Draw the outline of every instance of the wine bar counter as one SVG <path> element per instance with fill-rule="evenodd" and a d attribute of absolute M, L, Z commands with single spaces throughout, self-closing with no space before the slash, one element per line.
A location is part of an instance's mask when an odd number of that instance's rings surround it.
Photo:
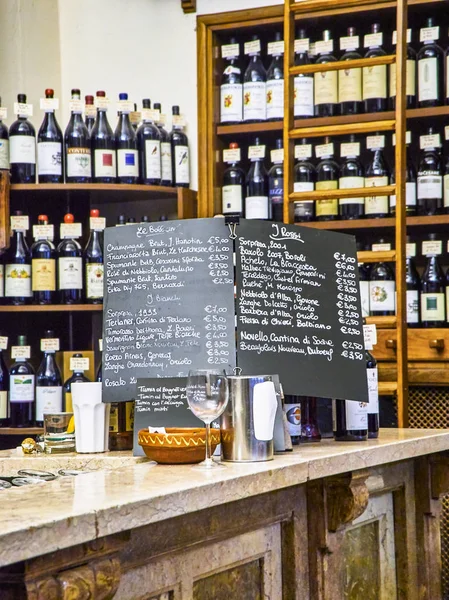
<path fill-rule="evenodd" d="M 23 469 L 45 469 L 60 475 L 56 479 L 29 486 L 1 490 L 0 533 L 0 587 L 2 599 L 55 599 L 78 598 L 138 600 L 228 599 L 403 598 L 441 598 L 439 535 L 440 499 L 449 489 L 449 430 L 420 430 L 382 429 L 378 439 L 359 444 L 328 442 L 304 445 L 269 462 L 238 464 L 228 463 L 221 469 L 205 472 L 189 466 L 164 466 L 122 454 L 113 469 L 108 455 L 78 457 L 77 469 L 96 472 L 78 473 L 60 472 L 74 467 L 71 457 L 58 459 L 22 457 L 2 452 L 1 476 Z"/>

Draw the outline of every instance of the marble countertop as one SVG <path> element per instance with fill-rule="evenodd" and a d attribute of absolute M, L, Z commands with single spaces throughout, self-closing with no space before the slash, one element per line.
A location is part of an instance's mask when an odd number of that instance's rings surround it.
<path fill-rule="evenodd" d="M 100 470 L 72 477 L 65 477 L 49 482 L 0 491 L 0 566 L 6 565 L 101 537 L 203 509 L 323 477 L 449 450 L 449 430 L 382 429 L 378 440 L 371 440 L 361 443 L 337 443 L 331 440 L 298 447 L 292 452 L 276 456 L 273 461 L 257 463 L 225 463 L 225 467 L 209 472 L 194 469 L 191 465 L 177 466 L 163 466 L 122 454 L 111 469 L 112 453 L 106 456 L 94 455 L 77 457 L 86 465 Z M 28 468 L 51 468 L 44 458 L 22 457 Z M 0 461 L 10 466 L 18 457 L 5 458 L 0 453 Z M 59 468 L 71 468 L 58 462 Z M 3 463 L 1 472 L 8 470 Z"/>

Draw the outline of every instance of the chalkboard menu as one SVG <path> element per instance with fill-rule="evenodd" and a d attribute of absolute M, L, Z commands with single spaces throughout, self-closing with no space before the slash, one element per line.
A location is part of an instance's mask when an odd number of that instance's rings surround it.
<path fill-rule="evenodd" d="M 193 219 L 107 228 L 104 237 L 105 259 L 105 303 L 103 317 L 103 398 L 106 403 L 129 400 L 135 397 L 137 378 L 185 377 L 192 368 L 222 368 L 231 373 L 235 363 L 235 329 L 233 245 L 223 219 Z"/>
<path fill-rule="evenodd" d="M 355 239 L 351 236 L 309 228 L 246 220 L 242 220 L 237 229 L 236 252 L 237 304 L 237 363 L 246 375 L 278 373 L 286 394 L 318 396 L 367 401 L 367 385 Z"/>

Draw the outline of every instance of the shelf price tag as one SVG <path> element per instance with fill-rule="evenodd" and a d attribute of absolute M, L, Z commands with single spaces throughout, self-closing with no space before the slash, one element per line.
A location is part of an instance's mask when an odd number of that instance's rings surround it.
<path fill-rule="evenodd" d="M 359 48 L 360 44 L 359 40 L 359 36 L 347 36 L 340 38 L 340 50 L 355 50 Z"/>
<path fill-rule="evenodd" d="M 406 141 L 406 145 L 412 144 L 411 143 L 411 131 L 406 131 L 406 135 L 405 137 Z M 396 135 L 394 132 L 392 138 L 393 146 L 397 145 L 396 144 Z"/>
<path fill-rule="evenodd" d="M 31 104 L 14 102 L 14 113 L 19 116 L 32 117 L 33 115 L 33 105 Z"/>
<path fill-rule="evenodd" d="M 173 115 L 172 120 L 172 125 L 175 125 L 181 127 L 185 127 L 186 124 L 184 115 Z"/>
<path fill-rule="evenodd" d="M 258 145 L 254 146 L 249 146 L 248 151 L 248 158 L 251 159 L 264 158 L 265 156 L 265 145 Z"/>
<path fill-rule="evenodd" d="M 332 142 L 327 144 L 317 145 L 315 148 L 315 154 L 317 158 L 320 158 L 326 156 L 330 156 L 334 154 L 334 145 Z"/>
<path fill-rule="evenodd" d="M 238 162 L 241 160 L 241 150 L 240 148 L 237 148 L 233 149 L 224 149 L 223 152 L 223 162 L 227 163 L 231 163 Z"/>
<path fill-rule="evenodd" d="M 0 336 L 0 350 L 6 350 L 8 346 L 8 337 L 4 336 Z"/>
<path fill-rule="evenodd" d="M 383 40 L 383 33 L 379 32 L 378 33 L 368 34 L 364 36 L 364 47 L 367 48 L 377 46 L 382 46 Z"/>
<path fill-rule="evenodd" d="M 126 113 L 131 113 L 134 109 L 134 103 L 128 100 L 119 100 L 117 103 L 117 109 L 119 112 Z"/>
<path fill-rule="evenodd" d="M 102 352 L 103 352 L 103 339 L 101 338 L 99 338 L 98 343 L 99 347 L 99 351 Z"/>
<path fill-rule="evenodd" d="M 60 340 L 57 338 L 45 338 L 41 339 L 40 347 L 42 352 L 55 352 L 60 350 Z"/>
<path fill-rule="evenodd" d="M 70 370 L 73 371 L 85 371 L 89 369 L 89 358 L 85 357 L 73 357 L 73 355 L 70 359 Z"/>
<path fill-rule="evenodd" d="M 340 147 L 340 155 L 342 158 L 346 157 L 355 156 L 359 156 L 360 154 L 360 143 L 356 142 L 357 143 L 342 143 Z"/>
<path fill-rule="evenodd" d="M 309 49 L 309 54 L 312 58 L 312 56 L 316 56 L 317 52 L 316 47 L 316 42 L 310 42 Z"/>
<path fill-rule="evenodd" d="M 310 144 L 303 144 L 299 145 L 295 146 L 294 156 L 295 154 L 295 159 L 300 160 L 298 159 L 311 158 L 312 156 L 312 145 Z"/>
<path fill-rule="evenodd" d="M 429 240 L 422 242 L 422 254 L 427 257 L 430 256 L 436 256 L 442 254 L 442 240 Z"/>
<path fill-rule="evenodd" d="M 130 113 L 130 121 L 132 125 L 138 125 L 139 122 L 140 124 L 141 118 L 141 112 L 132 110 Z"/>
<path fill-rule="evenodd" d="M 101 231 L 105 229 L 106 225 L 106 221 L 105 217 L 90 217 L 90 229 L 96 230 L 97 231 Z"/>
<path fill-rule="evenodd" d="M 84 111 L 86 116 L 95 118 L 97 113 L 95 106 L 91 104 L 85 104 L 84 107 Z M 78 105 L 78 102 L 81 108 L 82 106 L 81 100 L 76 100 L 69 103 L 71 104 Z M 78 109 L 81 113 L 82 108 Z"/>
<path fill-rule="evenodd" d="M 69 103 L 69 107 L 71 112 L 81 114 L 83 111 L 84 103 L 79 99 L 75 100 L 71 100 Z M 96 116 L 96 109 L 94 105 L 93 110 L 94 111 L 93 116 Z M 88 114 L 87 112 L 86 110 L 86 114 Z"/>
<path fill-rule="evenodd" d="M 12 346 L 11 349 L 11 358 L 14 359 L 20 358 L 29 359 L 30 357 L 30 346 Z"/>
<path fill-rule="evenodd" d="M 221 46 L 221 54 L 222 58 L 227 58 L 238 57 L 240 54 L 240 47 L 238 43 L 234 44 L 228 44 Z"/>
<path fill-rule="evenodd" d="M 364 342 L 366 350 L 372 350 L 377 343 L 377 330 L 375 324 L 371 324 L 367 325 L 363 325 Z"/>
<path fill-rule="evenodd" d="M 294 42 L 294 52 L 298 54 L 299 53 L 301 53 L 308 52 L 310 47 L 310 41 L 307 37 L 303 39 L 295 39 Z"/>
<path fill-rule="evenodd" d="M 428 135 L 420 136 L 420 148 L 422 149 L 426 149 L 440 147 L 441 145 L 440 138 L 440 134 L 431 134 L 433 135 Z"/>
<path fill-rule="evenodd" d="M 29 229 L 29 216 L 25 215 L 23 216 L 11 216 L 10 219 L 10 224 L 11 230 L 18 231 L 28 231 Z"/>
<path fill-rule="evenodd" d="M 7 119 L 7 108 L 5 107 L 0 107 L 0 120 L 2 121 Z"/>
<path fill-rule="evenodd" d="M 439 40 L 439 26 L 434 26 L 436 27 L 429 27 L 420 29 L 420 42 Z"/>
<path fill-rule="evenodd" d="M 392 39 L 392 43 L 393 45 L 397 45 L 397 30 L 393 31 Z M 410 44 L 411 42 L 411 29 L 407 29 L 407 44 Z"/>
<path fill-rule="evenodd" d="M 333 52 L 334 47 L 333 40 L 329 40 L 325 41 L 324 40 L 322 41 L 317 41 L 315 44 L 315 52 L 318 54 L 327 54 Z"/>
<path fill-rule="evenodd" d="M 277 149 L 271 150 L 270 154 L 271 162 L 273 163 L 278 162 L 283 162 L 284 160 L 284 152 L 283 148 L 281 149 Z"/>
<path fill-rule="evenodd" d="M 254 54 L 261 51 L 261 45 L 260 40 L 252 40 L 254 41 L 245 42 L 244 47 L 244 49 L 245 55 L 249 55 Z"/>
<path fill-rule="evenodd" d="M 383 135 L 376 135 L 374 136 L 367 136 L 366 141 L 366 145 L 369 150 L 383 148 L 385 147 L 385 136 Z"/>
<path fill-rule="evenodd" d="M 416 255 L 416 243 L 406 243 L 406 256 L 409 257 L 415 257 Z"/>
<path fill-rule="evenodd" d="M 74 239 L 82 237 L 82 223 L 62 223 L 60 226 L 60 239 L 67 238 Z"/>
<path fill-rule="evenodd" d="M 54 240 L 54 227 L 53 223 L 48 225 L 33 225 L 33 235 L 34 239 L 43 239 Z"/>
<path fill-rule="evenodd" d="M 96 96 L 94 100 L 94 104 L 97 109 L 108 109 L 109 103 L 109 99 L 106 97 L 101 97 Z"/>
<path fill-rule="evenodd" d="M 159 118 L 157 122 L 162 126 L 164 126 L 166 123 L 167 119 L 165 114 L 161 113 L 159 114 Z"/>
<path fill-rule="evenodd" d="M 267 52 L 268 55 L 280 55 L 284 53 L 284 41 L 275 41 L 277 42 L 272 42 L 268 43 Z"/>
<path fill-rule="evenodd" d="M 141 114 L 141 116 L 143 120 L 148 121 L 159 122 L 160 118 L 161 115 L 159 110 L 151 109 L 142 109 Z"/>
<path fill-rule="evenodd" d="M 59 99 L 57 98 L 41 98 L 40 101 L 40 109 L 45 111 L 46 110 L 59 110 Z"/>
<path fill-rule="evenodd" d="M 391 244 L 389 243 L 379 243 L 375 244 L 372 244 L 372 251 L 375 252 L 386 252 L 391 251 Z"/>

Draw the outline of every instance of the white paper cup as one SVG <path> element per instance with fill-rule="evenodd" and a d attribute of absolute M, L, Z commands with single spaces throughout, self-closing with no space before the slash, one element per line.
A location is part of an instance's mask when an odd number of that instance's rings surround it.
<path fill-rule="evenodd" d="M 106 404 L 102 403 L 102 386 L 101 382 L 79 382 L 71 384 L 73 410 L 75 418 L 75 435 L 76 451 L 79 453 L 88 453 L 105 452 L 108 448 L 109 412 L 110 406 Z"/>

